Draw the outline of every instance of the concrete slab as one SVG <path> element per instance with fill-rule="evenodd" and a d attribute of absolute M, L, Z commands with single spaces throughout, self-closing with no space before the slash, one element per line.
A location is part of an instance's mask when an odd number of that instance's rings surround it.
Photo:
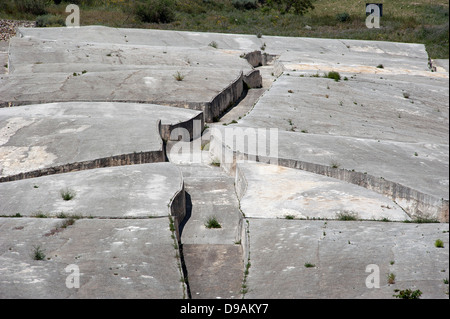
<path fill-rule="evenodd" d="M 33 216 L 39 214 L 50 216 L 57 216 L 63 214 L 67 216 L 73 215 L 86 217 L 131 218 L 145 218 L 166 216 L 170 215 L 170 206 L 174 197 L 183 190 L 183 181 L 180 170 L 174 165 L 169 163 L 155 163 L 148 164 L 103 168 L 34 178 L 5 183 L 0 183 L 0 216 L 13 216 L 17 214 L 24 216 Z M 61 192 L 68 192 L 74 196 L 69 200 L 64 200 Z"/>
<path fill-rule="evenodd" d="M 338 219 L 340 213 L 347 213 L 356 214 L 358 219 L 401 221 L 410 220 L 409 216 L 393 201 L 379 194 L 361 187 L 331 178 L 303 171 L 272 165 L 256 163 L 237 164 L 236 175 L 236 188 L 242 192 L 239 196 L 241 212 L 248 218 L 285 218 L 318 219 Z"/>
<path fill-rule="evenodd" d="M 367 65 L 371 64 L 375 67 L 380 63 L 401 68 L 412 68 L 423 71 L 428 70 L 428 58 L 424 44 L 397 43 L 378 41 L 301 38 L 265 36 L 259 38 L 255 35 L 243 35 L 216 33 L 128 29 L 121 29 L 98 26 L 88 26 L 76 29 L 64 28 L 46 28 L 45 30 L 37 28 L 18 29 L 21 36 L 39 38 L 45 40 L 56 40 L 61 41 L 69 39 L 80 43 L 87 42 L 135 45 L 152 45 L 166 47 L 188 47 L 192 48 L 205 47 L 213 41 L 217 43 L 218 49 L 228 49 L 237 50 L 246 53 L 258 50 L 266 43 L 265 52 L 275 55 L 287 54 L 284 61 L 302 60 L 306 62 L 327 65 L 340 63 L 346 61 L 354 65 Z M 289 57 L 290 52 L 295 52 L 294 58 Z"/>
<path fill-rule="evenodd" d="M 1 241 L 0 272 L 1 284 L 0 295 L 2 299 L 16 298 L 49 299 L 74 298 L 99 298 L 103 299 L 128 298 L 185 298 L 185 291 L 177 254 L 171 234 L 168 218 L 148 219 L 116 219 L 112 220 L 86 219 L 77 220 L 74 224 L 63 229 L 59 228 L 62 220 L 58 219 L 24 218 L 0 218 Z M 78 269 L 79 277 L 79 288 L 66 286 L 66 282 L 74 283 L 71 279 L 78 273 L 73 270 Z M 44 260 L 34 260 L 33 255 L 38 245 L 45 255 Z"/>
<path fill-rule="evenodd" d="M 432 60 L 433 64 L 436 68 L 436 71 L 439 72 L 449 73 L 449 59 L 436 59 Z"/>
<path fill-rule="evenodd" d="M 148 103 L 168 105 L 204 111 L 204 119 L 210 122 L 241 97 L 245 85 L 252 87 L 260 87 L 260 76 L 238 51 L 217 49 L 207 43 L 202 48 L 196 47 L 168 46 L 161 43 L 145 41 L 141 42 L 129 41 L 126 34 L 120 35 L 121 41 L 116 41 L 117 29 L 88 27 L 82 29 L 91 35 L 79 37 L 67 28 L 48 29 L 45 33 L 38 32 L 31 36 L 12 38 L 9 53 L 9 70 L 11 74 L 0 77 L 0 106 L 4 106 L 71 101 L 107 101 Z"/>
<path fill-rule="evenodd" d="M 297 72 L 286 72 L 276 80 L 271 87 L 257 103 L 250 114 L 238 122 L 240 125 L 252 127 L 276 127 L 285 131 L 304 132 L 311 134 L 323 134 L 331 136 L 349 136 L 364 139 L 403 142 L 423 142 L 435 144 L 448 144 L 449 126 L 449 95 L 448 78 L 432 77 L 435 73 L 429 72 L 430 77 L 402 75 L 341 74 L 341 78 L 348 77 L 347 81 L 342 80 L 338 82 L 331 79 L 317 78 L 310 75 Z"/>
<path fill-rule="evenodd" d="M 328 298 L 347 299 L 361 298 L 368 299 L 394 299 L 394 289 L 405 289 L 420 290 L 423 294 L 422 299 L 448 299 L 448 285 L 443 283 L 449 273 L 448 224 L 424 224 L 364 222 L 314 221 L 260 219 L 249 219 L 251 265 L 247 279 L 248 291 L 244 298 L 253 299 L 324 299 Z M 379 288 L 367 288 L 366 281 L 374 278 L 379 279 Z M 435 248 L 434 243 L 437 238 L 444 242 L 444 248 Z M 395 284 L 389 284 L 387 276 L 391 273 L 395 275 Z M 378 274 L 374 268 L 366 268 L 377 266 Z"/>
<path fill-rule="evenodd" d="M 448 218 L 448 145 L 421 143 L 409 143 L 385 142 L 367 139 L 278 131 L 276 144 L 270 153 L 268 147 L 264 152 L 260 150 L 261 154 L 254 154 L 254 146 L 249 146 L 250 141 L 258 141 L 258 130 L 252 128 L 245 130 L 228 126 L 225 131 L 212 131 L 213 138 L 211 144 L 212 157 L 220 158 L 223 166 L 232 172 L 235 167 L 235 161 L 246 161 L 249 153 L 253 161 L 257 159 L 262 162 L 271 162 L 281 166 L 300 169 L 310 172 L 331 177 L 368 188 L 390 198 L 395 201 L 412 217 L 425 217 L 447 222 Z M 227 136 L 235 136 L 244 131 L 248 142 L 233 146 Z M 264 131 L 263 140 L 268 143 L 270 134 Z"/>
<path fill-rule="evenodd" d="M 67 73 L 80 72 L 84 70 L 88 72 L 104 72 L 128 70 L 150 69 L 201 68 L 206 77 L 210 69 L 232 69 L 248 73 L 253 69 L 246 59 L 242 58 L 235 51 L 215 49 L 209 45 L 203 48 L 175 47 L 159 46 L 155 44 L 150 45 L 121 43 L 121 44 L 82 42 L 77 42 L 70 38 L 57 41 L 49 41 L 38 38 L 16 38 L 11 38 L 11 45 L 9 51 L 9 60 L 11 73 L 23 74 L 28 73 Z"/>
<path fill-rule="evenodd" d="M 234 70 L 191 68 L 186 67 L 182 68 L 170 67 L 162 69 L 115 70 L 108 72 L 90 72 L 81 74 L 88 67 L 83 67 L 72 73 L 37 73 L 30 77 L 28 73 L 23 74 L 5 75 L 0 79 L 1 87 L 1 103 L 5 106 L 9 103 L 16 105 L 57 102 L 76 101 L 92 101 L 131 102 L 170 105 L 201 110 L 204 105 L 210 102 L 223 90 L 241 78 L 242 73 Z M 182 81 L 177 81 L 175 77 L 178 71 L 184 77 Z"/>
<path fill-rule="evenodd" d="M 68 102 L 26 106 L 0 109 L 0 160 L 0 177 L 16 176 L 21 173 L 20 178 L 52 173 L 49 169 L 53 168 L 58 171 L 70 171 L 75 169 L 92 168 L 137 163 L 161 162 L 165 160 L 162 140 L 160 134 L 159 119 L 165 125 L 174 125 L 195 119 L 200 113 L 196 111 L 155 105 L 124 103 L 85 103 Z"/>
<path fill-rule="evenodd" d="M 188 269 L 188 273 L 189 285 L 192 299 L 242 299 L 241 288 L 243 277 L 242 248 L 240 245 L 202 245 L 188 244 L 183 246 L 183 250 L 184 260 Z"/>
<path fill-rule="evenodd" d="M 234 178 L 228 176 L 222 172 L 220 168 L 204 164 L 194 164 L 190 165 L 178 165 L 183 175 L 185 186 L 185 191 L 189 199 L 187 201 L 187 219 L 181 233 L 181 236 L 183 244 L 205 244 L 209 245 L 220 244 L 225 244 L 232 245 L 240 239 L 241 214 L 239 210 L 239 205 L 234 188 Z M 220 228 L 206 228 L 207 220 L 214 216 L 221 226 Z"/>
<path fill-rule="evenodd" d="M 225 128 L 215 127 L 217 140 L 223 140 L 222 146 L 212 147 L 212 155 L 223 159 L 224 148 L 242 154 L 251 154 L 250 144 L 231 145 L 232 140 L 226 140 L 227 130 L 236 130 L 235 135 L 246 134 L 250 141 L 257 141 L 258 129 L 278 129 L 275 153 L 278 165 L 298 168 L 333 177 L 371 189 L 390 197 L 398 203 L 411 215 L 428 215 L 443 221 L 448 221 L 448 184 L 449 160 L 448 125 L 449 121 L 448 106 L 448 77 L 435 76 L 436 72 L 428 72 L 428 76 L 393 75 L 341 74 L 349 79 L 336 82 L 330 79 L 311 77 L 312 73 L 286 72 L 275 81 L 272 86 L 258 101 L 250 113 L 235 124 Z M 268 150 L 259 158 L 270 157 Z M 233 163 L 226 163 L 232 168 Z"/>

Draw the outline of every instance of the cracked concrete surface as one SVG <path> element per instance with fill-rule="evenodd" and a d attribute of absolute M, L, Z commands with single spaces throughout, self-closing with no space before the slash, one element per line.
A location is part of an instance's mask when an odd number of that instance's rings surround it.
<path fill-rule="evenodd" d="M 423 298 L 448 298 L 448 206 L 448 60 L 431 61 L 437 72 L 431 72 L 425 47 L 421 44 L 349 40 L 295 38 L 111 28 L 96 26 L 75 29 L 63 28 L 21 29 L 9 48 L 0 47 L 0 59 L 8 58 L 8 68 L 0 69 L 0 149 L 0 298 L 288 298 L 393 298 L 394 289 L 421 289 Z M 247 161 L 248 151 L 216 139 L 224 130 L 253 129 L 278 129 L 277 165 L 266 165 L 267 156 L 258 157 L 259 163 Z M 368 265 L 379 267 L 379 289 L 366 286 Z M 66 286 L 69 265 L 80 268 L 80 288 Z M 360 220 L 338 222 L 338 212 L 354 212 Z M 205 218 L 215 214 L 222 228 L 206 229 Z M 179 141 L 170 134 L 177 128 L 185 130 L 188 140 Z M 342 74 L 339 82 L 320 77 L 331 70 Z M 76 197 L 64 201 L 61 189 L 72 189 Z M 218 156 L 221 149 L 233 155 L 231 163 Z M 418 217 L 442 221 L 438 223 L 416 223 Z M 44 260 L 34 260 L 37 247 L 44 252 Z M 395 283 L 387 283 L 388 274 L 395 274 Z M 179 82 L 173 76 L 178 71 L 185 77 Z M 437 239 L 442 239 L 444 248 L 434 246 Z M 258 52 L 264 42 L 266 55 Z M 209 128 L 199 136 L 207 121 Z M 181 155 L 172 150 L 189 150 Z M 217 50 L 207 44 L 216 41 Z"/>

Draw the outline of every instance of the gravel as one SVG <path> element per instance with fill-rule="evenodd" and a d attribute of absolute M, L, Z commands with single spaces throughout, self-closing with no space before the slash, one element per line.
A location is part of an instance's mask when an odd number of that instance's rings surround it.
<path fill-rule="evenodd" d="M 7 41 L 12 37 L 16 35 L 16 31 L 17 27 L 35 27 L 37 22 L 33 21 L 9 20 L 0 19 L 0 41 Z"/>

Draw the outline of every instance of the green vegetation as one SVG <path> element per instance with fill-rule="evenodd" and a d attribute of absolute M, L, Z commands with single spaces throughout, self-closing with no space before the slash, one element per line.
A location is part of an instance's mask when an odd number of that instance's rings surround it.
<path fill-rule="evenodd" d="M 44 260 L 45 258 L 45 254 L 43 248 L 42 250 L 40 246 L 35 246 L 33 247 L 32 258 L 35 260 Z"/>
<path fill-rule="evenodd" d="M 388 284 L 395 284 L 395 280 L 396 276 L 394 273 L 389 273 L 388 278 Z"/>
<path fill-rule="evenodd" d="M 178 71 L 177 72 L 177 73 L 172 76 L 176 79 L 175 80 L 179 81 L 183 81 L 185 77 L 185 75 L 184 75 Z"/>
<path fill-rule="evenodd" d="M 210 229 L 214 229 L 221 228 L 221 226 L 219 222 L 217 220 L 215 216 L 211 216 L 213 217 L 209 217 L 205 223 L 205 227 L 209 228 Z"/>
<path fill-rule="evenodd" d="M 434 247 L 440 248 L 444 248 L 444 244 L 442 240 L 441 239 L 437 239 L 434 244 L 436 246 Z"/>
<path fill-rule="evenodd" d="M 344 221 L 355 221 L 359 219 L 358 214 L 354 212 L 348 211 L 344 211 L 336 214 L 336 216 L 337 220 Z"/>
<path fill-rule="evenodd" d="M 60 193 L 63 200 L 68 201 L 74 198 L 75 196 L 75 192 L 71 190 L 66 188 L 66 189 L 61 190 Z"/>
<path fill-rule="evenodd" d="M 341 77 L 339 73 L 334 71 L 330 71 L 332 72 L 325 73 L 324 77 L 327 78 L 335 80 L 337 82 L 342 79 L 341 78 Z"/>
<path fill-rule="evenodd" d="M 316 265 L 308 262 L 303 265 L 307 268 L 314 268 L 315 266 Z"/>
<path fill-rule="evenodd" d="M 419 290 L 412 291 L 411 289 L 402 290 L 396 289 L 393 291 L 399 293 L 397 295 L 393 295 L 394 297 L 402 299 L 420 299 L 420 297 L 422 294 L 423 293 Z"/>
<path fill-rule="evenodd" d="M 273 35 L 283 36 L 352 39 L 421 43 L 425 44 L 431 58 L 449 58 L 449 3 L 445 0 L 437 0 L 433 1 L 419 0 L 412 2 L 408 0 L 385 0 L 383 8 L 383 16 L 380 21 L 381 29 L 368 29 L 365 24 L 366 17 L 364 3 L 351 0 L 332 1 L 324 0 L 200 0 L 85 0 L 1 0 L 0 19 L 38 20 L 41 26 L 51 26 L 62 24 L 68 14 L 64 11 L 68 3 L 80 5 L 80 21 L 82 25 L 104 25 L 113 27 L 140 28 L 230 33 L 253 34 L 259 37 Z"/>

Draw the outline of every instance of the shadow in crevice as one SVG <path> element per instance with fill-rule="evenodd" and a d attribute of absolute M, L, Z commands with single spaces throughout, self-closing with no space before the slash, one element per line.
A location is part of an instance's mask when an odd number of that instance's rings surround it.
<path fill-rule="evenodd" d="M 186 213 L 184 218 L 179 225 L 179 229 L 180 241 L 182 236 L 182 235 L 185 224 L 186 225 L 190 218 L 192 213 L 192 204 L 191 197 L 189 193 L 185 192 L 185 193 Z"/>
<path fill-rule="evenodd" d="M 192 204 L 191 197 L 189 193 L 185 192 L 186 208 L 186 213 L 185 217 L 179 226 L 179 237 L 180 235 L 179 244 L 180 258 L 182 270 L 187 291 L 187 297 L 188 299 L 192 299 L 192 297 L 190 289 L 188 272 L 185 261 L 183 250 L 183 246 L 181 238 L 182 238 L 182 234 L 184 227 L 189 220 L 191 216 L 192 212 Z"/>

